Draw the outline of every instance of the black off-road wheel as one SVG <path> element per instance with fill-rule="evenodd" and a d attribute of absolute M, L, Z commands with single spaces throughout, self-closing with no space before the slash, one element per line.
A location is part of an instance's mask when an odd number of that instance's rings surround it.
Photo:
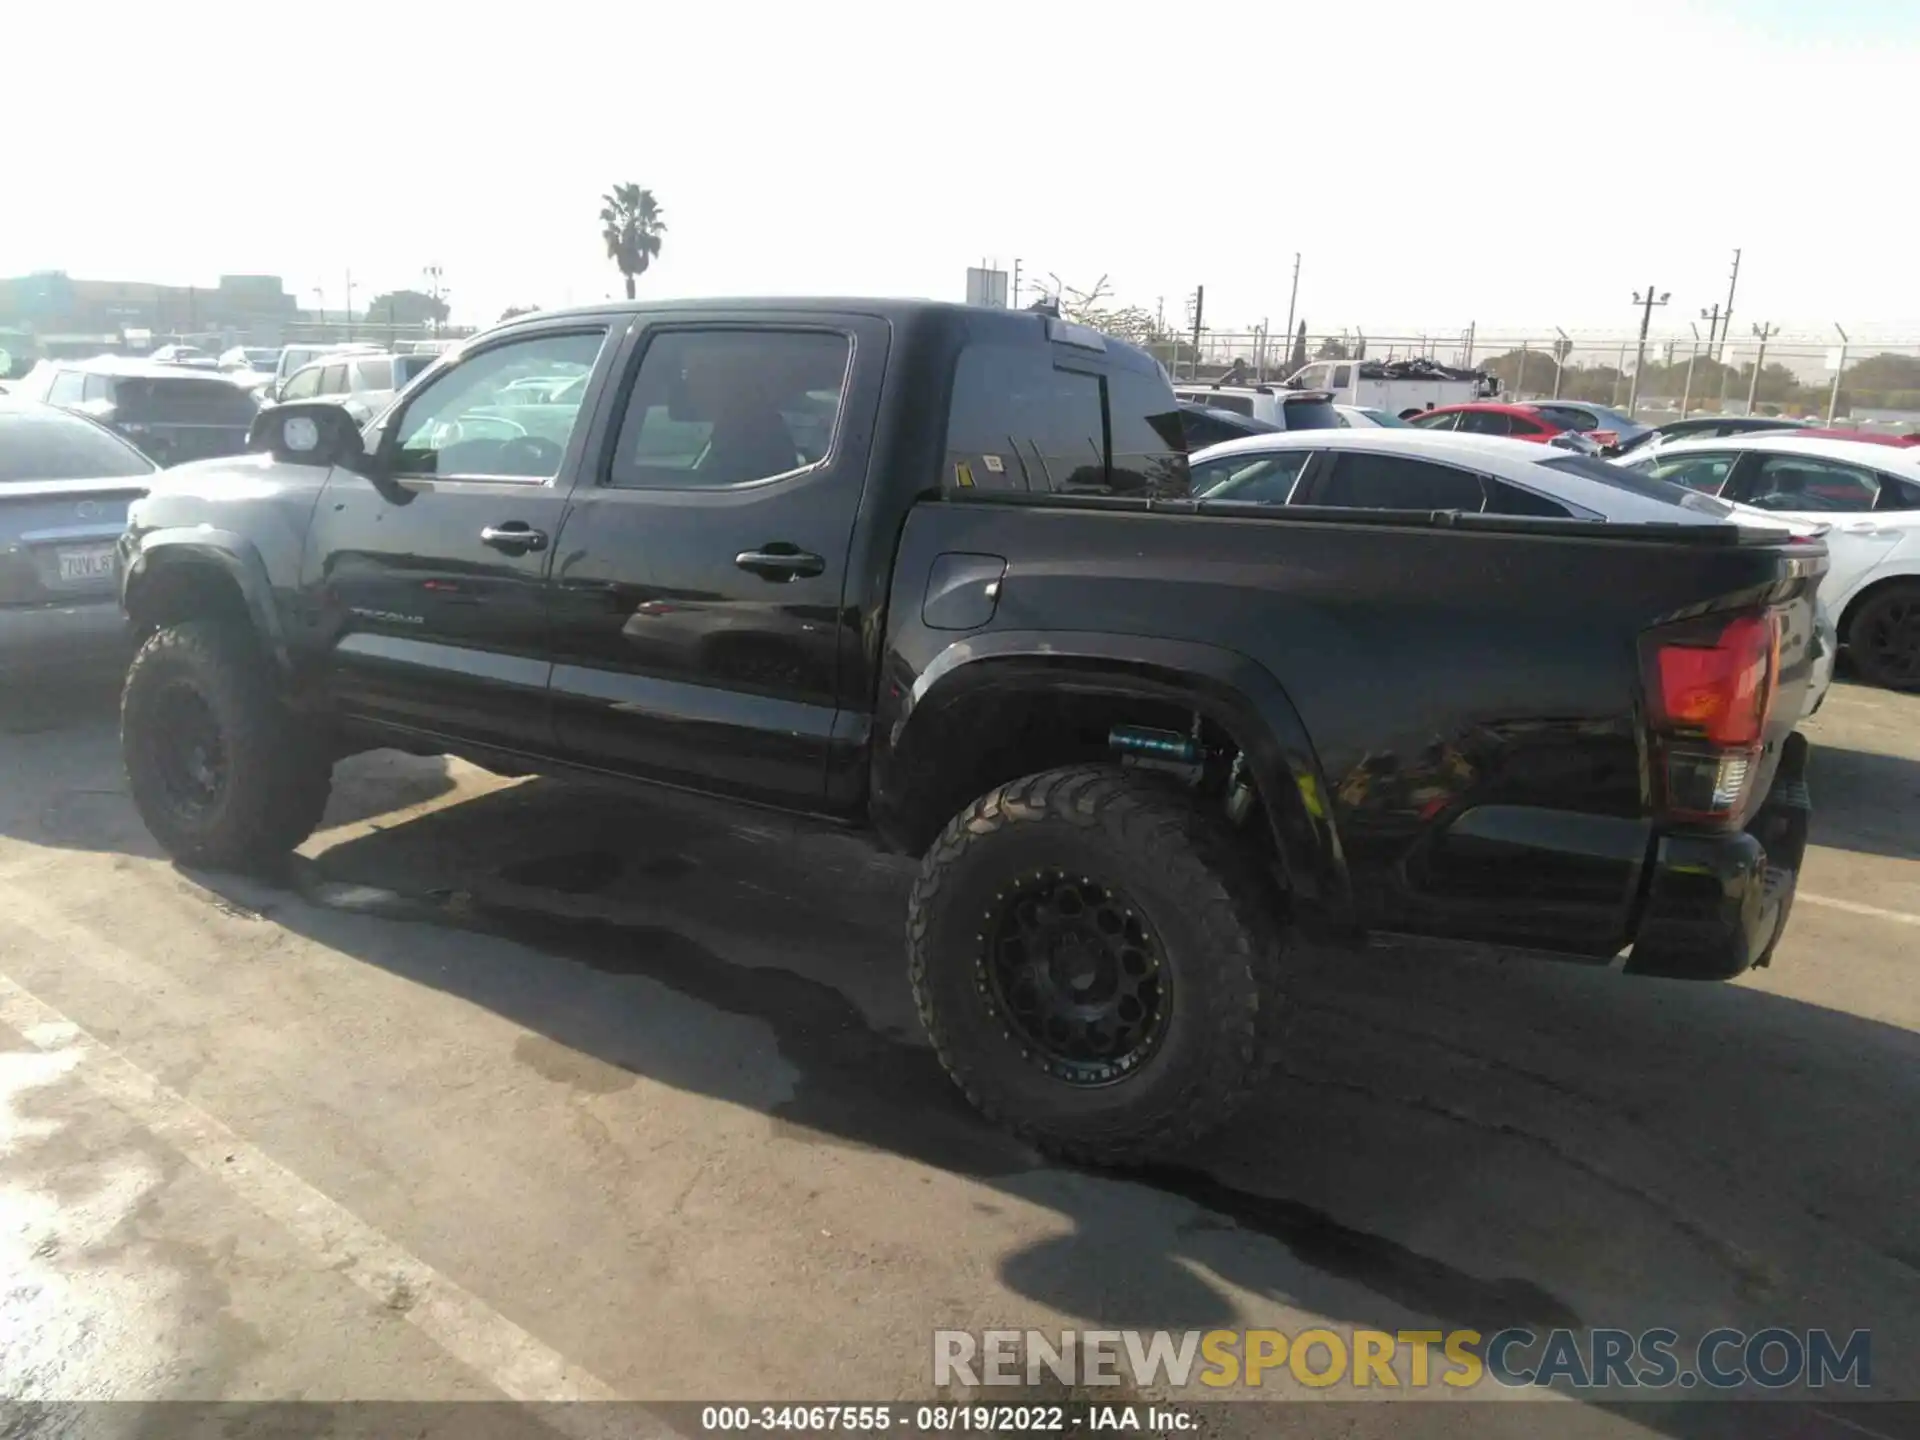
<path fill-rule="evenodd" d="M 1902 691 L 1920 690 L 1920 583 L 1895 583 L 1880 590 L 1862 603 L 1849 622 L 1847 640 L 1853 663 L 1860 675 L 1874 685 Z"/>
<path fill-rule="evenodd" d="M 1281 930 L 1277 890 L 1225 826 L 1176 784 L 1112 766 L 1090 765 L 1046 772 L 1009 783 L 982 797 L 951 822 L 925 858 L 909 904 L 910 977 L 923 1024 L 945 1070 L 976 1109 L 1046 1152 L 1078 1163 L 1125 1166 L 1171 1157 L 1229 1121 L 1265 1072 L 1280 1017 Z"/>
<path fill-rule="evenodd" d="M 233 871 L 270 868 L 314 831 L 325 809 L 330 789 L 331 759 L 308 729 L 275 695 L 267 658 L 246 628 L 226 621 L 196 620 L 158 630 L 139 650 L 129 668 L 121 704 L 122 752 L 135 806 L 152 835 L 172 857 L 185 864 Z"/>

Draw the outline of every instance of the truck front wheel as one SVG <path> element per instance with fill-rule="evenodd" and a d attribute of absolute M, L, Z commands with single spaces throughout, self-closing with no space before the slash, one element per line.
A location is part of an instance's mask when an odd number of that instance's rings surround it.
<path fill-rule="evenodd" d="M 1000 786 L 956 817 L 928 853 L 911 896 L 909 919 L 910 976 L 922 1021 L 945 1070 L 977 1109 L 1051 1154 L 1086 1164 L 1135 1164 L 1179 1151 L 1226 1122 L 1254 1088 L 1278 1017 L 1280 930 L 1272 890 L 1223 825 L 1177 785 L 1112 766 L 1088 765 L 1046 772 Z"/>
<path fill-rule="evenodd" d="M 271 863 L 305 839 L 319 823 L 330 792 L 331 758 L 273 692 L 266 658 L 243 625 L 217 620 L 194 620 L 160 629 L 146 641 L 130 665 L 122 696 L 121 731 L 123 757 L 135 806 L 152 835 L 171 856 L 185 864 L 239 870 Z"/>

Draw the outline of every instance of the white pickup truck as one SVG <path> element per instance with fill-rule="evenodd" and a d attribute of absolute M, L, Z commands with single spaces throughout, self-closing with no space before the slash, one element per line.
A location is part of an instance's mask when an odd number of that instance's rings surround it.
<path fill-rule="evenodd" d="M 1336 404 L 1375 409 L 1399 416 L 1408 410 L 1462 404 L 1493 397 L 1498 381 L 1477 372 L 1453 369 L 1422 361 L 1400 362 L 1325 360 L 1308 364 L 1285 381 L 1286 388 L 1329 392 Z"/>

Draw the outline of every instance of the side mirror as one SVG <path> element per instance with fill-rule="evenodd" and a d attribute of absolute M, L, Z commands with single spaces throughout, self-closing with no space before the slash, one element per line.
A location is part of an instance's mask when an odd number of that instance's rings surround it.
<path fill-rule="evenodd" d="M 303 401 L 267 405 L 255 418 L 249 431 L 248 450 L 269 453 L 280 462 L 321 466 L 337 466 L 365 473 L 368 459 L 360 431 L 352 415 L 336 403 Z"/>

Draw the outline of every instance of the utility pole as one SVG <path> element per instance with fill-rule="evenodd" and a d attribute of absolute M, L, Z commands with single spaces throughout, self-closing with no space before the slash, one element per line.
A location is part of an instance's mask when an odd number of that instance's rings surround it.
<path fill-rule="evenodd" d="M 1566 360 L 1571 353 L 1572 343 L 1564 330 L 1555 326 L 1559 342 L 1554 348 L 1555 374 L 1551 399 L 1558 400 L 1562 393 L 1563 373 Z"/>
<path fill-rule="evenodd" d="M 349 342 L 353 339 L 352 328 L 353 322 L 352 301 L 353 285 L 350 268 L 345 273 L 345 302 L 344 319 L 346 328 L 345 337 Z"/>
<path fill-rule="evenodd" d="M 1286 334 L 1288 345 L 1292 344 L 1294 333 L 1295 315 L 1301 259 L 1300 253 L 1296 252 L 1293 269 Z"/>
<path fill-rule="evenodd" d="M 435 338 L 440 334 L 439 305 L 443 295 L 442 282 L 444 271 L 438 263 L 423 267 L 422 275 L 428 284 L 428 293 L 435 302 L 432 324 Z"/>
<path fill-rule="evenodd" d="M 1684 420 L 1688 417 L 1695 362 L 1700 348 L 1700 340 L 1697 324 L 1690 323 L 1693 339 L 1683 390 L 1680 418 Z"/>
<path fill-rule="evenodd" d="M 1022 277 L 1023 271 L 1021 258 L 1017 257 L 1014 262 L 1012 278 L 1011 309 L 1019 309 L 1019 297 L 1022 284 Z"/>
<path fill-rule="evenodd" d="M 1671 292 L 1660 292 L 1656 300 L 1654 288 L 1650 285 L 1643 294 L 1636 290 L 1633 295 L 1634 304 L 1642 309 L 1642 318 L 1639 330 L 1635 367 L 1629 394 L 1627 414 L 1631 418 L 1637 418 L 1637 402 L 1642 372 L 1644 368 L 1652 307 L 1667 305 Z"/>
<path fill-rule="evenodd" d="M 1849 339 L 1843 328 L 1836 321 L 1834 327 L 1841 337 L 1841 343 L 1836 360 L 1834 378 L 1826 414 L 1826 426 L 1832 427 L 1835 420 L 1842 375 L 1845 368 Z"/>
<path fill-rule="evenodd" d="M 1766 345 L 1769 338 L 1778 333 L 1777 328 L 1768 323 L 1752 326 L 1752 332 L 1758 339 L 1759 343 L 1753 371 L 1750 381 L 1749 392 L 1745 413 L 1749 416 L 1753 415 L 1759 378 L 1763 367 Z"/>
<path fill-rule="evenodd" d="M 1716 339 L 1722 309 L 1717 301 L 1710 309 L 1702 308 L 1699 313 L 1700 317 L 1709 321 L 1709 331 L 1705 341 L 1710 358 L 1718 359 L 1716 348 Z"/>
<path fill-rule="evenodd" d="M 1198 379 L 1199 369 L 1200 342 L 1203 325 L 1204 295 L 1204 284 L 1196 287 L 1191 303 L 1192 321 L 1192 378 Z"/>
<path fill-rule="evenodd" d="M 1728 296 L 1721 316 L 1722 324 L 1722 346 L 1723 352 L 1727 338 L 1730 334 L 1730 323 L 1733 312 L 1733 305 L 1742 253 L 1737 247 L 1733 253 L 1733 259 Z"/>
<path fill-rule="evenodd" d="M 1472 369 L 1477 327 L 1477 322 L 1470 321 L 1464 342 L 1464 357 L 1463 368 Z"/>
<path fill-rule="evenodd" d="M 1265 380 L 1266 357 L 1268 333 L 1268 319 L 1264 316 L 1256 332 L 1256 384 L 1264 384 Z"/>
<path fill-rule="evenodd" d="M 324 341 L 324 334 L 327 321 L 325 293 L 323 287 L 315 286 L 313 292 L 318 302 L 319 312 L 319 322 L 322 334 L 320 338 Z"/>

